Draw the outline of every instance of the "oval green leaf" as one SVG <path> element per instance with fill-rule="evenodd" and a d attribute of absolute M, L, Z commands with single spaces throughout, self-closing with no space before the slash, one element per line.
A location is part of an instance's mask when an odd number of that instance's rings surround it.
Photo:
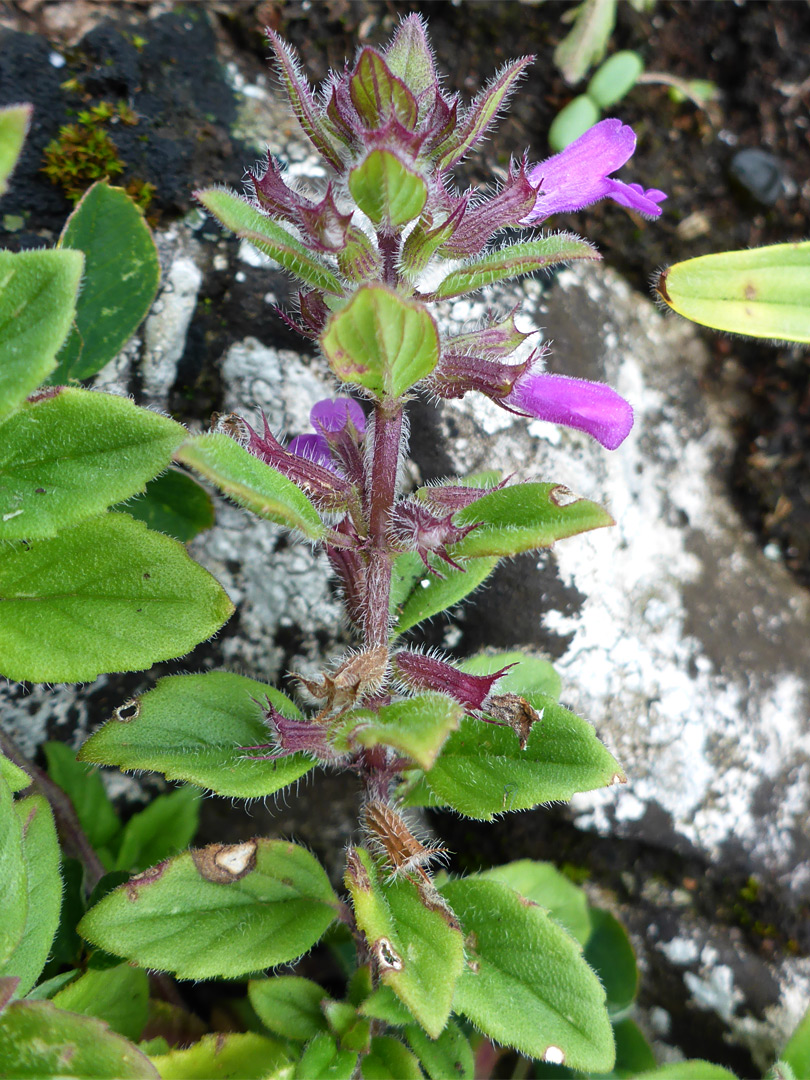
<path fill-rule="evenodd" d="M 555 153 L 559 153 L 583 134 L 600 120 L 600 109 L 588 94 L 581 94 L 574 98 L 565 105 L 555 117 L 549 128 L 548 135 L 549 148 Z"/>
<path fill-rule="evenodd" d="M 0 197 L 8 190 L 8 180 L 19 158 L 25 139 L 33 110 L 33 106 L 29 104 L 19 104 L 0 109 Z"/>
<path fill-rule="evenodd" d="M 166 534 L 186 544 L 200 533 L 212 527 L 215 519 L 213 501 L 208 492 L 190 476 L 176 469 L 170 469 L 148 483 L 143 494 L 137 495 L 115 508 L 145 523 L 149 528 Z"/>
<path fill-rule="evenodd" d="M 455 1080 L 474 1080 L 474 1059 L 469 1040 L 459 1026 L 451 1019 L 437 1040 L 430 1039 L 421 1028 L 414 1025 L 408 1027 L 405 1033 L 409 1043 L 430 1080 L 445 1080 L 451 1076 Z"/>
<path fill-rule="evenodd" d="M 357 205 L 375 225 L 387 232 L 398 229 L 419 216 L 427 199 L 427 185 L 419 173 L 411 169 L 393 153 L 387 150 L 375 149 L 370 152 L 363 162 L 350 170 L 348 183 L 350 192 Z"/>
<path fill-rule="evenodd" d="M 638 988 L 639 974 L 634 951 L 626 931 L 619 921 L 607 911 L 596 908 L 590 908 L 591 931 L 585 945 L 585 958 L 598 974 L 606 993 L 608 1010 L 612 1018 L 619 1018 L 632 1006 Z"/>
<path fill-rule="evenodd" d="M 576 495 L 563 485 L 547 483 L 525 483 L 494 490 L 455 514 L 455 522 L 459 525 L 480 524 L 451 549 L 453 557 L 511 556 L 526 551 L 548 547 L 557 540 L 614 524 L 612 517 L 599 505 Z"/>
<path fill-rule="evenodd" d="M 223 433 L 211 433 L 188 439 L 175 454 L 176 459 L 192 468 L 213 483 L 239 505 L 261 517 L 292 529 L 297 529 L 310 539 L 316 540 L 323 537 L 325 530 L 318 512 L 300 488 L 285 476 L 250 453 L 233 439 Z"/>
<path fill-rule="evenodd" d="M 702 256 L 678 263 L 661 272 L 654 287 L 662 300 L 677 313 L 694 322 L 728 332 L 749 335 L 754 337 L 806 343 L 810 342 L 810 241 Z"/>
<path fill-rule="evenodd" d="M 96 1018 L 78 1015 L 59 1008 L 49 1001 L 19 1001 L 11 1004 L 0 1019 L 0 1062 L 16 1080 L 40 1080 L 45 1077 L 103 1080 L 159 1080 L 159 1074 L 147 1057 L 126 1039 L 110 1030 L 106 1024 Z"/>
<path fill-rule="evenodd" d="M 370 1050 L 361 1060 L 361 1072 L 362 1080 L 423 1080 L 423 1075 L 417 1058 L 394 1036 L 382 1035 L 372 1038 Z"/>
<path fill-rule="evenodd" d="M 321 341 L 321 345 L 334 373 L 341 381 L 362 386 L 379 397 L 397 398 L 432 372 L 439 360 L 439 339 L 435 322 L 423 304 L 402 298 L 384 285 L 361 287 L 346 307 L 331 317 Z"/>
<path fill-rule="evenodd" d="M 140 407 L 125 397 L 65 387 L 51 397 L 27 404 L 5 422 L 0 448 L 0 540 L 46 538 L 144 489 L 146 482 L 170 465 L 172 452 L 188 437 L 185 428 L 172 420 Z"/>
<path fill-rule="evenodd" d="M 51 384 L 64 383 L 71 379 L 85 379 L 95 374 L 115 356 L 129 339 L 147 314 L 155 298 L 160 278 L 160 267 L 155 244 L 142 212 L 124 190 L 100 181 L 88 189 L 68 219 L 59 241 L 59 248 L 83 252 L 86 259 L 82 288 L 77 300 L 75 322 L 57 357 L 57 369 L 48 377 Z"/>
<path fill-rule="evenodd" d="M 187 1080 L 204 1077 L 208 1080 L 230 1080 L 237 1077 L 241 1080 L 290 1080 L 292 1075 L 291 1060 L 281 1043 L 254 1032 L 218 1033 L 206 1035 L 191 1047 L 170 1050 L 167 1054 L 155 1055 L 151 1059 L 162 1080 Z"/>
<path fill-rule="evenodd" d="M 22 938 L 26 925 L 28 905 L 28 890 L 26 869 L 22 845 L 22 822 L 14 811 L 14 804 L 8 784 L 0 776 L 0 910 L 4 914 L 0 924 L 0 965 L 8 962 Z"/>
<path fill-rule="evenodd" d="M 532 726 L 525 749 L 521 750 L 517 735 L 512 729 L 466 717 L 458 731 L 451 734 L 433 768 L 425 774 L 424 782 L 433 798 L 432 805 L 449 806 L 468 817 L 491 821 L 496 814 L 527 809 L 545 802 L 569 800 L 575 793 L 603 787 L 624 780 L 624 775 L 617 761 L 599 741 L 591 725 L 559 705 L 553 698 L 540 694 L 529 694 L 528 699 L 541 716 Z"/>
<path fill-rule="evenodd" d="M 215 672 L 202 674 L 173 676 L 160 679 L 154 689 L 118 709 L 115 716 L 83 744 L 79 760 L 114 766 L 126 770 L 146 769 L 162 773 L 168 780 L 184 780 L 212 790 L 223 797 L 262 798 L 296 781 L 314 766 L 312 759 L 300 754 L 275 760 L 249 760 L 245 748 L 267 743 L 269 733 L 262 720 L 262 706 L 267 698 L 285 716 L 302 718 L 295 704 L 274 688 L 233 673 Z"/>
<path fill-rule="evenodd" d="M 643 59 L 638 53 L 630 50 L 620 50 L 604 62 L 591 78 L 587 88 L 587 94 L 602 110 L 606 110 L 614 105 L 632 89 L 643 70 Z"/>
<path fill-rule="evenodd" d="M 463 713 L 462 707 L 452 699 L 440 693 L 426 693 L 381 707 L 377 712 L 365 709 L 352 711 L 341 724 L 339 735 L 333 741 L 337 749 L 361 746 L 369 748 L 379 745 L 391 747 L 426 769 L 432 766 L 450 732 L 457 729 Z"/>
<path fill-rule="evenodd" d="M 85 915 L 77 929 L 90 943 L 145 967 L 171 972 L 184 979 L 233 978 L 297 959 L 317 942 L 336 916 L 338 901 L 319 862 L 302 847 L 282 841 L 261 839 L 233 845 L 214 844 L 162 862 L 109 893 Z"/>
<path fill-rule="evenodd" d="M 602 986 L 581 955 L 581 947 L 544 911 L 501 883 L 476 877 L 448 882 L 441 890 L 461 921 L 467 946 L 467 963 L 456 988 L 454 1007 L 489 1037 L 528 1056 L 591 1072 L 609 1072 L 614 1065 L 614 1044 Z"/>
<path fill-rule="evenodd" d="M 788 1042 L 780 1054 L 780 1059 L 786 1061 L 793 1070 L 796 1077 L 810 1075 L 810 1009 L 808 1009 L 791 1036 Z"/>
<path fill-rule="evenodd" d="M 402 878 L 382 884 L 371 856 L 361 847 L 350 851 L 345 881 L 351 895 L 358 927 L 362 930 L 383 984 L 391 988 L 413 1016 L 432 1038 L 437 1038 L 444 1028 L 450 1013 L 456 983 L 462 971 L 464 947 L 457 923 L 451 912 L 435 902 L 428 906 L 413 881 Z"/>
<path fill-rule="evenodd" d="M 82 253 L 71 251 L 34 250 L 15 253 L 0 250 L 0 419 L 16 409 L 43 381 L 56 365 L 55 356 L 71 327 L 84 260 Z"/>
<path fill-rule="evenodd" d="M 321 986 L 308 979 L 291 975 L 283 975 L 260 980 L 251 980 L 248 985 L 248 997 L 259 1018 L 269 1031 L 282 1037 L 304 1042 L 329 1028 L 320 1005 L 330 997 Z"/>
<path fill-rule="evenodd" d="M 510 280 L 564 262 L 586 259 L 597 260 L 601 257 L 590 244 L 571 234 L 559 232 L 539 240 L 510 244 L 495 250 L 489 251 L 453 270 L 446 276 L 435 291 L 422 297 L 426 301 L 435 301 L 457 297 L 503 280 Z"/>
<path fill-rule="evenodd" d="M 200 203 L 227 228 L 279 263 L 283 268 L 311 286 L 336 295 L 343 295 L 343 289 L 339 280 L 324 262 L 315 255 L 282 226 L 270 218 L 245 199 L 230 190 L 212 188 L 196 192 L 195 196 Z"/>
<path fill-rule="evenodd" d="M 480 878 L 501 881 L 529 900 L 541 906 L 577 940 L 584 946 L 591 936 L 593 927 L 587 899 L 584 891 L 573 884 L 550 863 L 527 859 L 495 867 L 478 875 Z"/>
<path fill-rule="evenodd" d="M 183 655 L 218 630 L 234 610 L 228 598 L 211 574 L 192 561 L 182 544 L 150 530 L 127 515 L 111 513 L 83 522 L 47 541 L 10 543 L 0 549 L 0 669 L 9 679 L 56 682 L 92 681 L 102 672 L 140 670 L 162 660 Z"/>
<path fill-rule="evenodd" d="M 52 1000 L 57 1007 L 82 1015 L 95 1017 L 106 1022 L 112 1030 L 134 1041 L 139 1040 L 148 1018 L 149 981 L 146 972 L 125 963 L 99 970 L 90 969 L 55 994 Z"/>
<path fill-rule="evenodd" d="M 470 559 L 466 560 L 462 569 L 451 568 L 442 562 L 441 577 L 428 572 L 418 554 L 409 552 L 401 555 L 396 559 L 393 570 L 391 600 L 392 614 L 395 618 L 395 634 L 401 634 L 421 622 L 455 605 L 481 585 L 492 572 L 499 561 L 497 557 Z"/>

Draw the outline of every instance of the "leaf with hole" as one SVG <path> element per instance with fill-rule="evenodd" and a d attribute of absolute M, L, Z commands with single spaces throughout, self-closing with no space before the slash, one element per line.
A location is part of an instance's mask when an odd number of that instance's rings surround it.
<path fill-rule="evenodd" d="M 0 549 L 0 671 L 11 679 L 56 682 L 93 681 L 101 672 L 141 670 L 157 662 L 183 655 L 218 630 L 233 612 L 232 603 L 214 578 L 191 559 L 182 544 L 148 529 L 125 514 L 107 513 L 66 529 L 54 538 L 33 542 L 13 542 Z"/>
<path fill-rule="evenodd" d="M 181 424 L 137 406 L 126 397 L 65 387 L 53 396 L 26 404 L 5 422 L 0 443 L 0 540 L 42 539 L 102 511 L 114 503 L 144 490 L 145 484 L 168 466 L 173 452 L 188 436 Z"/>
<path fill-rule="evenodd" d="M 232 978 L 292 961 L 313 947 L 336 917 L 338 901 L 320 864 L 306 849 L 283 841 L 261 839 L 233 845 L 216 844 L 174 857 L 144 872 L 110 893 L 86 914 L 79 925 L 79 932 L 94 945 L 146 967 L 170 972 L 184 979 Z"/>
<path fill-rule="evenodd" d="M 211 433 L 190 438 L 180 447 L 175 456 L 177 460 L 190 467 L 215 485 L 239 505 L 260 517 L 291 529 L 297 529 L 309 539 L 316 540 L 323 537 L 325 529 L 317 510 L 298 486 L 277 470 L 259 459 L 224 433 Z"/>
<path fill-rule="evenodd" d="M 292 701 L 274 688 L 231 672 L 212 672 L 203 674 L 170 676 L 159 680 L 154 689 L 119 708 L 114 716 L 82 745 L 80 760 L 131 770 L 145 769 L 160 772 L 169 780 L 182 780 L 210 789 L 223 797 L 262 798 L 294 782 L 314 767 L 314 761 L 300 753 L 276 760 L 250 760 L 248 748 L 268 743 L 269 734 L 261 713 L 267 699 L 284 716 L 301 719 L 302 715 Z"/>
<path fill-rule="evenodd" d="M 99 181 L 87 190 L 68 219 L 59 241 L 59 248 L 83 252 L 85 260 L 82 288 L 77 300 L 75 322 L 57 357 L 58 366 L 48 379 L 53 384 L 64 383 L 71 379 L 85 379 L 95 374 L 116 356 L 146 316 L 155 298 L 160 278 L 160 267 L 156 246 L 142 212 L 124 190 Z"/>
<path fill-rule="evenodd" d="M 523 899 L 508 886 L 495 881 L 475 877 L 447 882 L 441 890 L 460 920 L 465 935 L 467 962 L 456 989 L 453 1007 L 489 1037 L 528 1056 L 591 1072 L 609 1072 L 614 1062 L 614 1044 L 603 989 L 581 954 L 581 947 L 542 908 Z"/>
<path fill-rule="evenodd" d="M 0 250 L 0 420 L 19 407 L 56 366 L 56 354 L 71 327 L 84 261 L 82 253 L 70 251 L 33 250 L 15 253 Z"/>

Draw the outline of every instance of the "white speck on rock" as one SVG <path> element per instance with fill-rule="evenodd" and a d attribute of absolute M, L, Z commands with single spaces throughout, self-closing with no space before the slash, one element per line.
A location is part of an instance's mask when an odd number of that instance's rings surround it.
<path fill-rule="evenodd" d="M 203 274 L 190 255 L 181 254 L 172 261 L 160 297 L 162 307 L 153 311 L 147 319 L 144 328 L 144 352 L 142 367 L 144 395 L 148 401 L 163 404 L 176 378 L 178 363 L 184 352 L 188 328 L 195 308 Z"/>
<path fill-rule="evenodd" d="M 700 953 L 697 943 L 691 939 L 683 937 L 676 937 L 667 942 L 659 942 L 657 947 L 665 954 L 670 963 L 681 966 L 692 964 L 698 960 Z"/>

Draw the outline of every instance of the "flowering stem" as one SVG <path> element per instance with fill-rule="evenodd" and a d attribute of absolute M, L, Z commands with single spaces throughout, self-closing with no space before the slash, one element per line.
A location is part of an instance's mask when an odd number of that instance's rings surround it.
<path fill-rule="evenodd" d="M 364 645 L 366 649 L 387 645 L 389 633 L 389 602 L 393 556 L 388 532 L 391 513 L 394 503 L 403 425 L 403 410 L 398 403 L 391 412 L 384 404 L 375 408 L 372 442 L 369 501 L 369 531 L 366 549 L 367 562 L 364 626 Z"/>

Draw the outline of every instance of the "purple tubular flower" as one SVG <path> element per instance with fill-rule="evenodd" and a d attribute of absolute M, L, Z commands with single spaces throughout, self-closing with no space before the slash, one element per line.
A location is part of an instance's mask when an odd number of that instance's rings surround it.
<path fill-rule="evenodd" d="M 605 119 L 592 127 L 562 151 L 533 167 L 528 174 L 529 181 L 539 194 L 532 212 L 523 220 L 523 224 L 536 224 L 554 214 L 576 211 L 606 197 L 645 216 L 656 217 L 662 212 L 659 203 L 666 198 L 665 192 L 655 189 L 646 190 L 637 183 L 628 184 L 614 179 L 609 175 L 627 162 L 635 150 L 636 136 L 632 129 L 617 119 Z"/>
<path fill-rule="evenodd" d="M 517 412 L 586 432 L 608 449 L 616 449 L 628 435 L 633 425 L 633 410 L 629 403 L 608 385 L 566 376 L 543 373 L 529 373 L 515 384 L 508 396 L 502 399 L 501 404 Z"/>
<path fill-rule="evenodd" d="M 359 435 L 363 435 L 365 428 L 365 415 L 359 403 L 352 399 L 340 397 L 335 399 L 325 399 L 315 403 L 310 413 L 310 421 L 317 432 L 340 432 L 347 426 L 347 422 L 351 421 Z"/>
<path fill-rule="evenodd" d="M 286 448 L 288 452 L 334 471 L 334 466 L 327 442 L 320 434 L 303 434 L 293 438 Z"/>

